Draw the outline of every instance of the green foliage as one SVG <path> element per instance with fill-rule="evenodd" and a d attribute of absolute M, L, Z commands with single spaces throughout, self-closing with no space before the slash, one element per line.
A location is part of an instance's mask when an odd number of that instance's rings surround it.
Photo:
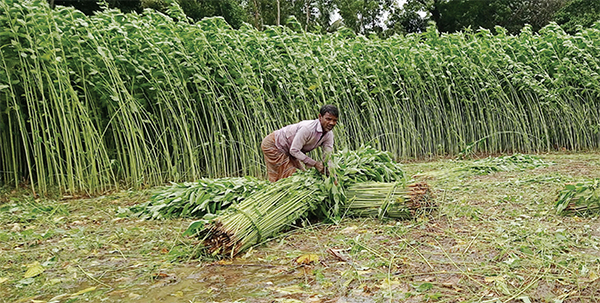
<path fill-rule="evenodd" d="M 482 175 L 503 171 L 519 171 L 527 169 L 532 169 L 542 167 L 546 167 L 552 163 L 546 162 L 536 156 L 520 154 L 514 154 L 509 156 L 494 157 L 490 157 L 480 160 L 474 161 L 466 167 L 459 169 L 462 171 L 467 171 Z"/>
<path fill-rule="evenodd" d="M 563 189 L 559 191 L 555 204 L 555 206 L 557 213 L 567 215 L 588 215 L 597 214 L 600 210 L 600 179 L 597 178 L 592 180 L 570 184 L 566 184 Z"/>
<path fill-rule="evenodd" d="M 428 16 L 423 16 L 423 14 L 426 10 L 422 2 L 414 1 L 408 1 L 400 7 L 399 4 L 394 4 L 390 9 L 389 16 L 386 23 L 387 29 L 385 33 L 388 36 L 396 34 L 419 33 L 425 31 L 428 23 Z"/>
<path fill-rule="evenodd" d="M 353 29 L 355 33 L 360 34 L 368 35 L 371 33 L 380 33 L 383 31 L 381 19 L 383 15 L 392 5 L 395 2 L 391 0 L 334 0 L 333 2 L 337 7 L 342 18 L 345 26 Z"/>
<path fill-rule="evenodd" d="M 248 21 L 257 29 L 262 30 L 269 26 L 278 25 L 283 25 L 293 28 L 296 24 L 291 24 L 287 21 L 295 20 L 303 31 L 323 33 L 326 31 L 331 30 L 330 25 L 330 17 L 335 10 L 334 0 L 289 1 L 283 0 L 251 0 L 242 2 L 245 7 Z"/>
<path fill-rule="evenodd" d="M 522 1 L 506 0 L 489 0 L 485 1 L 469 0 L 408 0 L 404 5 L 402 10 L 392 13 L 391 21 L 392 25 L 401 24 L 406 32 L 421 32 L 426 30 L 427 21 L 434 21 L 440 32 L 452 33 L 460 31 L 484 29 L 494 30 L 498 25 L 512 34 L 518 34 L 521 30 L 527 24 L 537 31 L 548 24 L 552 19 L 555 13 L 564 6 L 567 0 L 526 0 Z"/>
<path fill-rule="evenodd" d="M 399 163 L 394 162 L 392 155 L 388 152 L 378 150 L 368 145 L 362 146 L 355 150 L 343 149 L 332 156 L 333 174 L 339 175 L 339 182 L 345 185 L 350 185 L 359 182 L 371 181 L 386 182 L 390 182 L 402 180 L 403 176 L 403 171 Z"/>
<path fill-rule="evenodd" d="M 518 34 L 526 24 L 530 25 L 534 31 L 537 31 L 549 23 L 555 12 L 563 6 L 566 0 L 532 0 L 524 1 L 502 0 L 483 1 L 461 0 L 452 0 L 440 3 L 439 8 L 441 17 L 438 23 L 438 29 L 443 32 L 454 32 L 464 30 L 468 28 L 475 30 L 481 28 L 494 30 L 496 26 L 500 26 L 506 29 L 510 34 Z"/>
<path fill-rule="evenodd" d="M 239 0 L 221 0 L 217 1 L 209 0 L 141 0 L 141 7 L 145 9 L 148 8 L 168 14 L 169 9 L 174 2 L 180 7 L 185 16 L 195 21 L 199 21 L 204 18 L 217 16 L 221 17 L 232 27 L 237 29 L 241 27 L 243 23 L 248 21 L 248 16 Z"/>
<path fill-rule="evenodd" d="M 90 0 L 49 0 L 47 1 L 55 6 L 67 6 L 73 7 L 81 11 L 87 15 L 92 15 L 94 12 L 103 10 L 103 5 L 106 5 L 111 8 L 116 8 L 124 12 L 140 11 L 142 7 L 142 3 L 146 0 L 106 0 L 102 1 Z"/>
<path fill-rule="evenodd" d="M 244 178 L 234 178 L 202 179 L 196 182 L 190 182 L 175 184 L 168 188 L 152 196 L 151 200 L 147 203 L 142 205 L 133 207 L 132 210 L 141 216 L 156 219 L 175 217 L 188 217 L 201 218 L 208 214 L 215 214 L 221 210 L 226 208 L 232 204 L 236 204 L 245 199 L 266 185 L 266 181 L 262 181 L 252 177 L 246 177 Z"/>

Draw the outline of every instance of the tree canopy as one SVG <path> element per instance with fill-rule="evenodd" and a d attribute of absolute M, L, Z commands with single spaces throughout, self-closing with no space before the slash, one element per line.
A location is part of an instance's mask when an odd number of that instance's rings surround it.
<path fill-rule="evenodd" d="M 567 33 L 574 33 L 578 27 L 590 27 L 596 22 L 600 20 L 600 1 L 594 0 L 573 0 L 561 8 L 555 15 L 555 20 Z"/>
<path fill-rule="evenodd" d="M 437 26 L 438 31 L 451 33 L 459 31 L 485 29 L 493 30 L 498 26 L 505 28 L 509 34 L 517 34 L 526 25 L 530 25 L 533 31 L 537 31 L 551 22 L 557 22 L 568 32 L 573 33 L 579 26 L 588 27 L 600 19 L 600 1 L 593 0 L 407 0 L 402 2 L 397 0 L 165 0 L 103 0 L 104 5 L 127 12 L 135 11 L 141 12 L 148 7 L 166 13 L 171 3 L 177 3 L 190 19 L 197 21 L 210 16 L 221 16 L 234 28 L 240 28 L 244 23 L 248 23 L 261 30 L 270 25 L 287 25 L 289 20 L 293 20 L 294 25 L 299 24 L 304 31 L 319 32 L 336 31 L 341 25 L 351 29 L 357 34 L 369 35 L 374 33 L 385 37 L 397 34 L 423 32 L 431 22 Z M 57 5 L 72 6 L 89 15 L 101 9 L 103 5 L 87 0 L 48 0 L 52 7 Z"/>

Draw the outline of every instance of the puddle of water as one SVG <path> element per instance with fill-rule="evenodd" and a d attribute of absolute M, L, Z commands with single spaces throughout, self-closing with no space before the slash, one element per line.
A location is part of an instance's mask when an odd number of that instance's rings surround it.
<path fill-rule="evenodd" d="M 199 268 L 174 268 L 160 275 L 154 284 L 129 289 L 125 292 L 114 292 L 109 296 L 109 300 L 141 300 L 145 302 L 232 302 L 239 300 L 245 302 L 270 302 L 266 298 L 295 297 L 307 297 L 320 295 L 310 288 L 304 289 L 298 286 L 306 280 L 302 270 L 290 270 L 288 266 L 234 265 L 229 266 L 211 265 L 206 265 Z M 312 302 L 321 302 L 320 299 Z"/>

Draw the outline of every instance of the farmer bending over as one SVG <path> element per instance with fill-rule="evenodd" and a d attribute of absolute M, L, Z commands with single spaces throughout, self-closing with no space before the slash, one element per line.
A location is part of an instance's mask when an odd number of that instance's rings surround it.
<path fill-rule="evenodd" d="M 263 139 L 261 146 L 265 158 L 269 181 L 273 182 L 291 176 L 297 169 L 306 170 L 300 162 L 304 163 L 308 167 L 314 167 L 321 173 L 325 172 L 323 161 L 316 161 L 305 154 L 320 146 L 322 146 L 324 156 L 332 152 L 334 139 L 332 130 L 337 123 L 339 114 L 337 107 L 330 105 L 325 105 L 321 108 L 317 119 L 313 120 L 307 120 L 294 124 L 286 126 L 273 132 Z"/>

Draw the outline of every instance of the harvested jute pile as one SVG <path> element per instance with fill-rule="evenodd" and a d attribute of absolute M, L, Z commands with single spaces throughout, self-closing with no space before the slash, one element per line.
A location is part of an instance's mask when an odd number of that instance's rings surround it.
<path fill-rule="evenodd" d="M 555 205 L 558 213 L 565 215 L 587 215 L 598 214 L 600 211 L 600 178 L 576 183 L 566 184 L 564 189 L 560 190 Z"/>
<path fill-rule="evenodd" d="M 276 182 L 246 199 L 237 205 L 229 207 L 227 211 L 220 216 L 214 219 L 213 223 L 208 231 L 208 235 L 203 242 L 211 254 L 234 255 L 257 243 L 272 236 L 284 228 L 288 227 L 298 219 L 307 215 L 310 210 L 314 210 L 325 198 L 316 184 L 315 174 L 301 173 Z"/>
<path fill-rule="evenodd" d="M 237 204 L 232 206 L 211 221 L 208 227 L 199 233 L 208 252 L 214 254 L 233 256 L 246 249 L 290 227 L 298 220 L 312 214 L 335 221 L 345 214 L 346 210 L 357 215 L 363 212 L 376 210 L 379 217 L 402 218 L 412 217 L 418 212 L 417 208 L 422 207 L 433 209 L 431 190 L 426 184 L 422 183 L 405 186 L 403 180 L 403 172 L 399 164 L 395 163 L 389 154 L 369 147 L 364 147 L 355 151 L 344 150 L 332 156 L 333 169 L 331 176 L 324 176 L 313 170 L 299 172 L 288 178 L 280 180 L 264 187 Z M 375 186 L 374 182 L 378 182 L 379 190 L 369 190 L 367 186 Z M 346 191 L 353 193 L 352 201 L 348 198 Z M 362 211 L 358 209 L 362 202 Z"/>

